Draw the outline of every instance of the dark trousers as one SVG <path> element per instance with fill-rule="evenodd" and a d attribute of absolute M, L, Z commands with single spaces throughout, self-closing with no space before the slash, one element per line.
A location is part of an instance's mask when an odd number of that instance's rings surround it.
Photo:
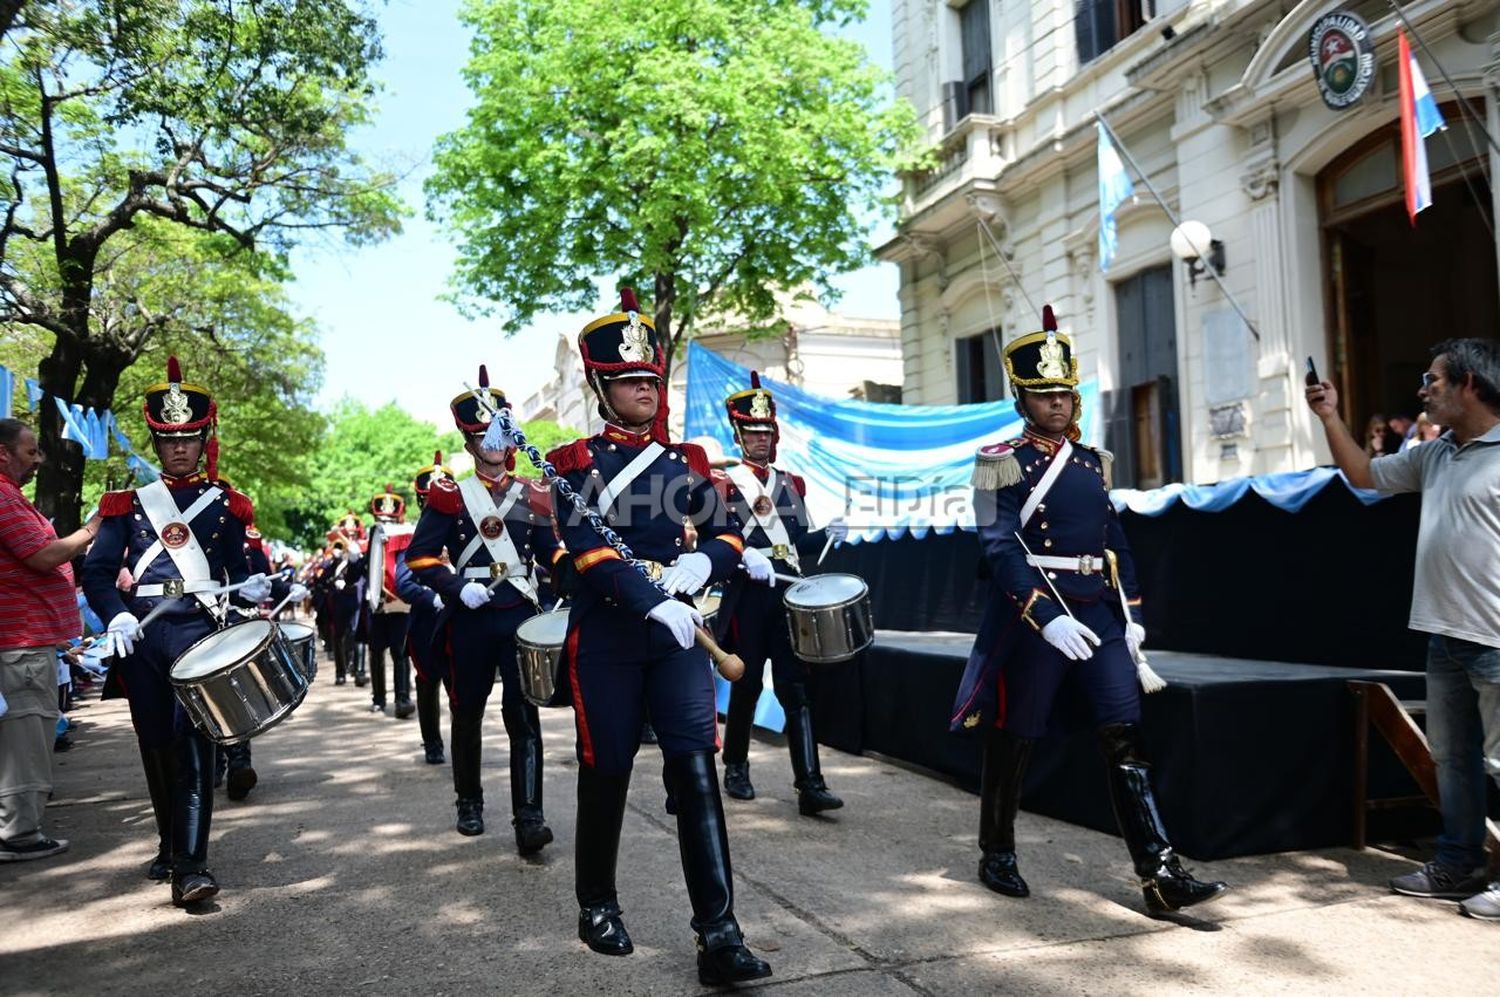
<path fill-rule="evenodd" d="M 451 723 L 450 738 L 455 791 L 460 798 L 482 797 L 480 771 L 482 752 L 481 730 L 484 712 L 498 673 L 502 686 L 501 709 L 514 760 L 524 754 L 540 754 L 540 728 L 536 708 L 527 702 L 521 693 L 514 630 L 537 611 L 529 602 L 502 609 L 489 608 L 457 610 L 447 624 L 447 645 L 451 653 L 451 681 L 449 688 Z M 522 742 L 535 742 L 534 752 Z"/>
<path fill-rule="evenodd" d="M 756 705 L 762 692 L 766 659 L 771 661 L 775 695 L 788 716 L 806 704 L 806 665 L 792 651 L 784 604 L 778 591 L 761 586 L 747 587 L 740 598 L 728 628 L 726 646 L 740 655 L 747 667 L 744 676 L 732 685 L 724 735 L 723 761 L 727 765 L 746 761 Z"/>
<path fill-rule="evenodd" d="M 1025 645 L 1008 659 L 1000 680 L 998 725 L 1018 737 L 1041 738 L 1046 732 L 1056 698 L 1064 690 L 1086 708 L 1091 727 L 1123 723 L 1135 724 L 1140 722 L 1140 695 L 1137 671 L 1126 644 L 1118 608 L 1104 603 L 1070 603 L 1075 616 L 1101 638 L 1101 644 L 1087 661 L 1071 661 L 1028 626 L 1018 626 L 1012 631 Z"/>
<path fill-rule="evenodd" d="M 384 706 L 386 699 L 384 658 L 388 648 L 391 657 L 395 700 L 399 703 L 410 700 L 410 671 L 406 649 L 409 618 L 407 613 L 375 613 L 371 616 L 369 630 L 369 665 L 371 682 L 372 702 Z"/>

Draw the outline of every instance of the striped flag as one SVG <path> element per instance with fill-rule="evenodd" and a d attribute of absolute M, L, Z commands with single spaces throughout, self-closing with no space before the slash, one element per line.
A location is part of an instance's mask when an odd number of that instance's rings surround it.
<path fill-rule="evenodd" d="M 1417 214 L 1432 204 L 1431 185 L 1424 139 L 1446 125 L 1429 89 L 1421 70 L 1410 49 L 1404 30 L 1398 27 L 1399 57 L 1399 88 L 1402 153 L 1406 208 L 1411 224 L 1415 227 Z"/>
<path fill-rule="evenodd" d="M 1097 159 L 1099 199 L 1099 261 L 1101 271 L 1107 271 L 1118 247 L 1117 223 L 1114 216 L 1115 210 L 1133 195 L 1133 187 L 1119 154 L 1111 142 L 1103 124 L 1096 123 L 1098 134 Z"/>

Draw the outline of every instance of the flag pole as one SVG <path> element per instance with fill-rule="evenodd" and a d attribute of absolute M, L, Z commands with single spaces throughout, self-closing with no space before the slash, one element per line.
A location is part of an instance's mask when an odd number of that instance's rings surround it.
<path fill-rule="evenodd" d="M 1180 228 L 1180 219 L 1165 201 L 1111 126 L 1102 110 L 1097 109 L 1093 112 L 1097 121 L 1103 126 L 1111 141 L 1140 178 L 1156 202 L 1173 224 L 1174 230 Z M 1258 330 L 1225 284 L 1215 268 L 1205 262 L 1204 271 L 1211 277 L 1255 338 L 1258 343 L 1261 338 Z M 1199 259 L 1206 261 L 1209 247 L 1201 247 L 1189 242 L 1198 253 Z"/>

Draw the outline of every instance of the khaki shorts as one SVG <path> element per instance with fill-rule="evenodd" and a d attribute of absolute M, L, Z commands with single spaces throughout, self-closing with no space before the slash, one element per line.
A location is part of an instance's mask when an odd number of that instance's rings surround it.
<path fill-rule="evenodd" d="M 59 714 L 58 704 L 57 659 L 55 646 L 49 646 L 0 650 L 0 691 L 8 705 L 8 711 L 0 718 L 0 722 L 30 716 L 45 716 L 55 721 Z"/>

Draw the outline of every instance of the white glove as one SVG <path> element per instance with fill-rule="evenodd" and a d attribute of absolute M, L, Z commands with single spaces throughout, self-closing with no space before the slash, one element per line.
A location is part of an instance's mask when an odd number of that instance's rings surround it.
<path fill-rule="evenodd" d="M 841 517 L 837 517 L 829 522 L 826 527 L 827 538 L 832 541 L 835 545 L 842 544 L 848 536 L 849 529 L 846 521 Z"/>
<path fill-rule="evenodd" d="M 269 578 L 263 572 L 249 575 L 240 591 L 241 598 L 250 603 L 259 603 L 265 601 L 271 596 L 272 584 Z"/>
<path fill-rule="evenodd" d="M 1125 639 L 1133 661 L 1140 658 L 1140 651 L 1146 637 L 1145 628 L 1139 624 L 1132 622 L 1125 627 Z"/>
<path fill-rule="evenodd" d="M 299 583 L 293 583 L 288 590 L 289 601 L 294 603 L 303 601 L 309 597 L 309 590 L 303 585 Z"/>
<path fill-rule="evenodd" d="M 701 614 L 693 607 L 673 599 L 668 599 L 657 605 L 647 614 L 647 618 L 655 621 L 667 627 L 682 649 L 687 649 L 693 646 L 695 638 L 695 629 L 703 623 Z"/>
<path fill-rule="evenodd" d="M 142 629 L 138 619 L 131 612 L 125 611 L 116 615 L 108 625 L 106 631 L 112 642 L 112 653 L 121 657 L 133 654 L 135 641 L 142 636 Z"/>
<path fill-rule="evenodd" d="M 434 611 L 441 612 L 444 607 L 443 601 L 438 593 L 433 593 L 432 602 L 432 607 Z"/>
<path fill-rule="evenodd" d="M 467 608 L 477 609 L 486 605 L 490 600 L 490 593 L 486 586 L 477 581 L 469 581 L 463 587 L 459 596 L 462 602 Z"/>
<path fill-rule="evenodd" d="M 757 582 L 767 584 L 774 589 L 776 580 L 772 562 L 764 555 L 754 548 L 745 548 L 742 557 L 742 564 L 751 580 Z"/>
<path fill-rule="evenodd" d="M 1054 619 L 1042 629 L 1041 636 L 1070 660 L 1087 660 L 1092 657 L 1094 647 L 1100 646 L 1100 638 L 1090 629 L 1070 616 L 1063 615 Z"/>
<path fill-rule="evenodd" d="M 672 566 L 668 568 L 661 580 L 662 588 L 670 595 L 685 593 L 693 594 L 701 590 L 707 581 L 712 571 L 712 563 L 708 555 L 700 552 L 690 552 L 679 557 Z"/>
<path fill-rule="evenodd" d="M 334 586 L 335 590 L 341 591 L 345 589 L 346 585 L 345 580 L 339 579 L 334 581 Z"/>

